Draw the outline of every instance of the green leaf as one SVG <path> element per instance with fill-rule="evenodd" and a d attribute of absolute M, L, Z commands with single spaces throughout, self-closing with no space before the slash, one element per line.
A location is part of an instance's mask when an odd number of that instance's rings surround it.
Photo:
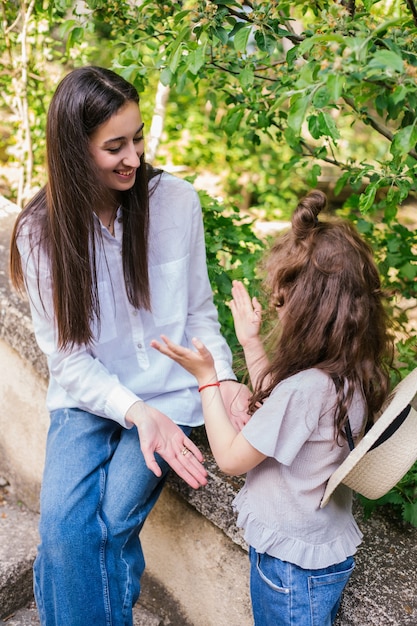
<path fill-rule="evenodd" d="M 318 139 L 321 135 L 319 122 L 318 117 L 317 115 L 312 115 L 307 118 L 308 124 L 308 129 L 311 135 L 314 139 Z"/>
<path fill-rule="evenodd" d="M 367 235 L 368 237 L 372 235 L 374 228 L 374 224 L 366 219 L 359 217 L 356 223 L 356 226 L 359 232 L 363 235 Z"/>
<path fill-rule="evenodd" d="M 343 91 L 344 84 L 345 82 L 345 78 L 343 74 L 336 73 L 332 73 L 328 75 L 327 82 L 327 89 L 329 94 L 329 98 L 332 102 L 336 102 L 340 98 Z"/>
<path fill-rule="evenodd" d="M 225 28 L 221 27 L 216 27 L 214 30 L 214 34 L 220 42 L 224 45 L 226 45 L 228 41 L 229 37 L 229 33 Z"/>
<path fill-rule="evenodd" d="M 187 69 L 194 75 L 197 75 L 199 71 L 205 62 L 205 53 L 206 47 L 204 44 L 203 46 L 199 46 L 194 50 L 190 52 L 187 58 L 186 65 Z"/>
<path fill-rule="evenodd" d="M 368 66 L 370 68 L 381 69 L 385 70 L 388 68 L 396 72 L 401 73 L 404 71 L 404 65 L 402 57 L 396 53 L 390 50 L 377 50 L 373 58 L 369 61 Z"/>
<path fill-rule="evenodd" d="M 408 92 L 408 91 L 404 85 L 398 85 L 393 91 L 391 95 L 391 98 L 394 103 L 394 104 L 398 104 L 406 99 Z"/>
<path fill-rule="evenodd" d="M 411 281 L 415 280 L 417 276 L 417 265 L 409 262 L 407 262 L 399 268 L 399 272 L 400 276 L 407 279 Z"/>
<path fill-rule="evenodd" d="M 172 78 L 172 73 L 170 69 L 168 68 L 164 68 L 160 73 L 159 77 L 161 82 L 164 86 L 166 86 L 170 85 Z"/>
<path fill-rule="evenodd" d="M 328 113 L 324 111 L 320 111 L 317 116 L 312 115 L 308 119 L 308 125 L 309 131 L 314 139 L 318 139 L 322 136 L 331 137 L 335 142 L 340 136 L 339 130 L 338 130 L 332 117 Z"/>
<path fill-rule="evenodd" d="M 65 20 L 61 25 L 58 30 L 59 34 L 60 37 L 63 38 L 76 26 L 78 22 L 75 20 L 71 19 L 69 20 Z"/>
<path fill-rule="evenodd" d="M 315 107 L 319 109 L 327 106 L 331 98 L 330 94 L 326 86 L 322 86 L 324 87 L 319 88 L 314 94 L 312 101 L 312 102 Z"/>
<path fill-rule="evenodd" d="M 347 183 L 349 179 L 350 175 L 350 171 L 346 171 L 340 176 L 335 185 L 334 192 L 336 196 L 341 192 Z"/>
<path fill-rule="evenodd" d="M 304 94 L 297 94 L 291 98 L 288 119 L 288 126 L 296 135 L 300 134 L 302 124 L 305 118 L 306 113 L 311 101 L 311 95 L 303 93 Z"/>
<path fill-rule="evenodd" d="M 75 43 L 80 42 L 83 40 L 84 36 L 84 28 L 77 26 L 72 29 L 69 33 L 67 41 L 67 52 L 73 47 Z"/>
<path fill-rule="evenodd" d="M 175 13 L 173 17 L 174 19 L 174 23 L 179 24 L 181 24 L 183 19 L 188 17 L 189 13 L 190 15 L 190 10 L 182 10 L 184 11 L 179 11 Z"/>
<path fill-rule="evenodd" d="M 374 183 L 370 183 L 367 187 L 364 193 L 360 195 L 359 206 L 361 212 L 366 213 L 372 206 L 374 202 L 377 190 L 379 186 L 379 181 Z"/>
<path fill-rule="evenodd" d="M 276 43 L 275 38 L 260 30 L 256 30 L 254 37 L 257 44 L 259 48 L 262 52 L 267 52 L 271 54 L 273 53 L 276 47 Z"/>
<path fill-rule="evenodd" d="M 322 170 L 320 165 L 318 164 L 314 164 L 311 169 L 307 171 L 306 176 L 306 180 L 309 186 L 313 188 L 317 186 L 319 176 L 321 175 Z"/>
<path fill-rule="evenodd" d="M 325 111 L 320 112 L 318 117 L 321 134 L 325 136 L 330 137 L 334 140 L 337 140 L 340 136 L 339 131 L 333 119 L 329 113 Z"/>
<path fill-rule="evenodd" d="M 252 68 L 248 65 L 246 65 L 239 75 L 239 81 L 242 87 L 246 89 L 247 88 L 252 86 L 254 82 L 254 73 Z"/>
<path fill-rule="evenodd" d="M 406 502 L 403 506 L 403 516 L 404 520 L 408 522 L 414 526 L 415 527 L 417 527 L 417 502 L 410 503 Z"/>
<path fill-rule="evenodd" d="M 417 129 L 415 121 L 413 125 L 407 126 L 399 130 L 394 136 L 390 149 L 391 154 L 395 157 L 400 157 L 406 154 L 411 150 L 415 148 L 417 143 Z"/>
<path fill-rule="evenodd" d="M 168 63 L 169 69 L 171 70 L 172 74 L 175 74 L 176 70 L 177 70 L 180 59 L 182 55 L 182 42 L 178 41 L 174 49 L 169 58 Z"/>
<path fill-rule="evenodd" d="M 240 123 L 242 119 L 244 114 L 244 110 L 240 108 L 236 108 L 229 112 L 224 120 L 223 125 L 227 133 L 227 134 L 231 135 L 239 129 Z"/>
<path fill-rule="evenodd" d="M 244 53 L 247 51 L 247 46 L 249 37 L 251 33 L 251 26 L 244 26 L 234 35 L 233 44 L 236 51 Z"/>

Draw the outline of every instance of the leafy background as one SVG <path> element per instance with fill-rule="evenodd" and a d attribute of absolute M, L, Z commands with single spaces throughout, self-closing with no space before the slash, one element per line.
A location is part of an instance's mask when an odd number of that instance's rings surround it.
<path fill-rule="evenodd" d="M 396 336 L 398 373 L 402 377 L 416 366 L 417 234 L 416 194 L 417 152 L 417 10 L 413 0 L 288 2 L 270 0 L 166 1 L 90 0 L 81 1 L 1 0 L 0 78 L 1 104 L 0 162 L 1 192 L 21 206 L 45 180 L 44 133 L 47 105 L 59 79 L 73 67 L 91 63 L 111 67 L 135 84 L 141 94 L 141 109 L 147 129 L 147 155 L 152 162 L 192 180 L 200 192 L 205 219 L 208 265 L 222 328 L 234 352 L 238 371 L 241 363 L 228 304 L 232 278 L 244 279 L 253 293 L 261 293 L 260 258 L 274 232 L 286 223 L 299 197 L 315 186 L 328 194 L 330 211 L 352 220 L 373 246 L 389 301 L 389 311 Z M 398 485 L 380 501 L 364 501 L 366 513 L 387 502 L 404 520 L 417 526 L 416 465 Z"/>

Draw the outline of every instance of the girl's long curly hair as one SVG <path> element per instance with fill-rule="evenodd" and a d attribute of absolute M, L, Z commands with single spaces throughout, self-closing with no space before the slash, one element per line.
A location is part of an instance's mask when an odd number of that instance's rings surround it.
<path fill-rule="evenodd" d="M 250 413 L 254 412 L 280 381 L 308 368 L 318 368 L 329 374 L 336 386 L 337 400 L 335 411 L 335 428 L 337 437 L 342 434 L 355 389 L 361 390 L 368 411 L 364 421 L 371 422 L 386 398 L 389 388 L 389 371 L 393 356 L 393 343 L 388 331 L 388 321 L 384 307 L 379 273 L 371 249 L 350 222 L 339 219 L 318 220 L 318 215 L 326 207 L 326 195 L 316 189 L 300 201 L 292 217 L 292 228 L 275 242 L 266 262 L 267 286 L 273 304 L 281 309 L 280 329 L 270 354 L 270 364 L 261 376 L 250 403 Z"/>

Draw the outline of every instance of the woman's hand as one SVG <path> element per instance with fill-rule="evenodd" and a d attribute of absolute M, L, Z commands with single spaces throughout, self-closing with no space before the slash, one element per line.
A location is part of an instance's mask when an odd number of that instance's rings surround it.
<path fill-rule="evenodd" d="M 136 425 L 138 430 L 140 445 L 147 467 L 157 476 L 161 476 L 161 470 L 155 458 L 155 453 L 159 454 L 182 479 L 193 488 L 196 489 L 207 484 L 207 472 L 202 464 L 203 456 L 198 448 L 169 417 L 142 401 L 138 401 L 129 408 L 126 417 L 126 421 Z"/>
<path fill-rule="evenodd" d="M 232 287 L 232 299 L 230 303 L 231 312 L 233 316 L 236 335 L 239 342 L 243 348 L 254 339 L 258 338 L 261 326 L 262 308 L 256 297 L 251 298 L 242 282 L 234 280 Z"/>

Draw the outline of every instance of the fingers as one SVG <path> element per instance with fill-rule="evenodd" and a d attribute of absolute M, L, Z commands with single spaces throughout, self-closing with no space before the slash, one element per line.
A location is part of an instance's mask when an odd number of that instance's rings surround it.
<path fill-rule="evenodd" d="M 253 297 L 252 299 L 252 303 L 253 309 L 256 315 L 260 318 L 262 314 L 262 307 L 256 297 Z"/>
<path fill-rule="evenodd" d="M 150 471 L 151 471 L 158 477 L 162 476 L 162 472 L 152 452 L 148 452 L 148 453 L 144 450 L 142 450 L 144 458 L 146 465 Z"/>
<path fill-rule="evenodd" d="M 201 342 L 202 341 L 195 337 L 191 339 L 194 346 L 202 358 L 206 359 L 211 356 L 211 354 L 207 347 Z"/>
<path fill-rule="evenodd" d="M 251 307 L 251 300 L 247 290 L 243 283 L 239 281 L 233 281 L 232 290 L 231 289 L 233 299 L 235 303 L 238 308 L 245 307 Z"/>
<path fill-rule="evenodd" d="M 152 340 L 150 343 L 151 347 L 152 347 L 157 350 L 163 354 L 172 358 L 176 355 L 176 352 L 168 345 L 168 341 L 172 346 L 176 346 L 175 345 L 164 337 L 162 337 L 164 342 L 164 343 L 160 342 L 156 340 Z"/>
<path fill-rule="evenodd" d="M 188 450 L 194 457 L 198 462 L 202 463 L 203 461 L 203 455 L 198 447 L 188 438 L 187 437 L 184 441 L 184 445 L 182 451 L 181 450 L 182 453 L 184 448 Z"/>
<path fill-rule="evenodd" d="M 191 486 L 195 489 L 206 484 L 207 484 L 207 472 L 205 468 L 202 464 L 203 456 L 198 447 L 187 437 L 183 436 L 178 442 L 178 450 L 171 466 L 177 474 Z"/>
<path fill-rule="evenodd" d="M 152 340 L 150 343 L 151 347 L 155 348 L 160 352 L 172 358 L 185 356 L 186 354 L 190 352 L 189 349 L 182 346 L 174 343 L 165 335 L 161 335 L 162 343 L 156 340 Z"/>
<path fill-rule="evenodd" d="M 193 488 L 196 489 L 207 484 L 207 471 L 201 463 L 198 457 L 202 460 L 201 452 L 198 449 L 190 440 L 187 440 L 187 445 L 184 445 L 170 464 L 173 470 Z"/>
<path fill-rule="evenodd" d="M 186 444 L 177 452 L 177 456 L 170 459 L 165 458 L 173 470 L 190 486 L 194 489 L 207 485 L 207 471 L 202 464 L 203 457 L 200 451 L 191 440 L 186 439 Z M 152 452 L 143 451 L 145 461 L 147 468 L 159 477 L 163 474 Z"/>
<path fill-rule="evenodd" d="M 169 357 L 196 375 L 197 375 L 197 372 L 193 370 L 200 365 L 211 366 L 213 363 L 213 359 L 211 353 L 199 339 L 193 337 L 192 342 L 195 347 L 197 352 L 173 342 L 166 335 L 161 335 L 162 343 L 156 340 L 152 340 L 150 343 L 151 346 L 163 354 Z"/>
<path fill-rule="evenodd" d="M 236 319 L 239 316 L 249 318 L 254 314 L 259 317 L 261 310 L 261 306 L 256 297 L 251 298 L 243 283 L 237 281 L 233 281 L 232 294 L 233 299 L 230 303 L 230 307 L 233 315 Z"/>

